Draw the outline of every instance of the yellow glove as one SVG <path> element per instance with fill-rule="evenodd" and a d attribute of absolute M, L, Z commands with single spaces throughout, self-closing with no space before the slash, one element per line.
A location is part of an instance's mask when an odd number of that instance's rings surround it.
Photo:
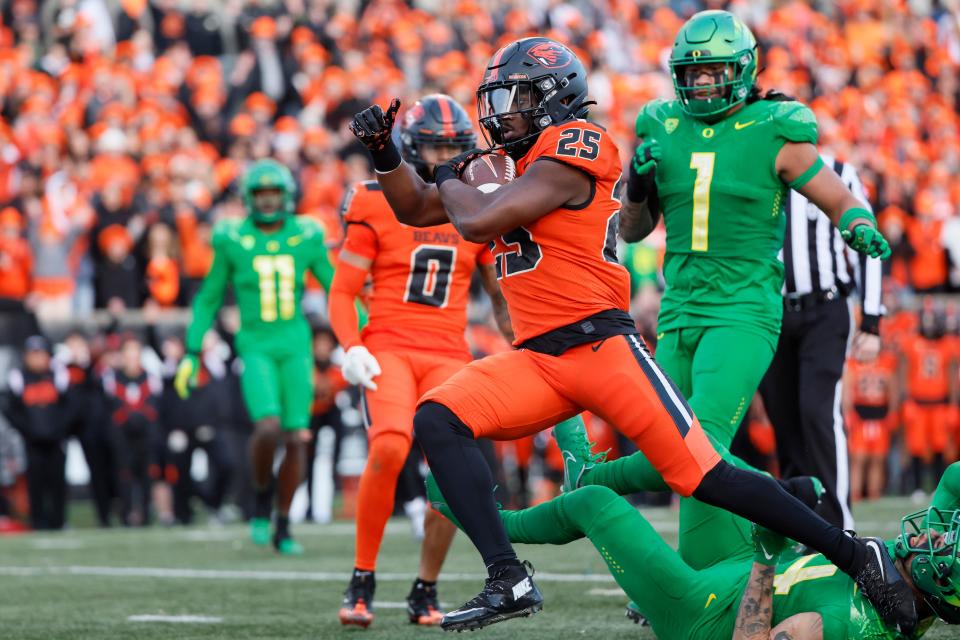
<path fill-rule="evenodd" d="M 200 364 L 198 356 L 194 354 L 187 354 L 181 360 L 178 366 L 174 379 L 174 388 L 181 399 L 187 399 L 191 392 L 192 388 L 196 387 Z"/>

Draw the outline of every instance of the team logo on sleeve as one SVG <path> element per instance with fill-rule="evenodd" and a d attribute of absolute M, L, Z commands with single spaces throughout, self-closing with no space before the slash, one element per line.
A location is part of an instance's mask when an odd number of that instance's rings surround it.
<path fill-rule="evenodd" d="M 679 122 L 679 118 L 667 118 L 664 122 L 664 127 L 667 134 L 671 134 L 678 126 Z"/>
<path fill-rule="evenodd" d="M 534 46 L 528 51 L 528 55 L 538 62 L 542 66 L 546 68 L 561 68 L 569 65 L 573 57 L 572 53 L 565 47 L 555 42 L 543 42 Z"/>

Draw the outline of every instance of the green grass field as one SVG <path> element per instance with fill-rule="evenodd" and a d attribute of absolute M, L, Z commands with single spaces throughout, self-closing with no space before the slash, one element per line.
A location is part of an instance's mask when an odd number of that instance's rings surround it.
<path fill-rule="evenodd" d="M 101 531 L 83 528 L 56 534 L 30 534 L 0 539 L 0 634 L 4 639 L 235 638 L 359 638 L 400 640 L 444 635 L 438 629 L 419 629 L 408 624 L 401 606 L 417 567 L 418 548 L 404 520 L 391 521 L 379 561 L 376 621 L 368 631 L 341 628 L 335 614 L 352 565 L 352 524 L 302 525 L 295 529 L 308 550 L 306 556 L 294 559 L 276 556 L 272 551 L 251 546 L 243 526 Z M 581 637 L 654 638 L 652 631 L 631 625 L 623 616 L 624 597 L 607 573 L 599 556 L 586 541 L 560 547 L 519 546 L 520 555 L 534 563 L 546 601 L 544 611 L 533 618 L 503 623 L 477 633 L 484 639 L 551 640 Z M 482 582 L 482 567 L 470 543 L 459 534 L 446 565 L 440 593 L 445 604 L 456 606 L 476 593 Z M 904 499 L 890 499 L 854 510 L 860 532 L 888 536 L 896 534 L 900 515 L 916 508 Z M 665 508 L 643 511 L 670 542 L 675 543 L 676 512 Z M 198 616 L 193 622 L 154 621 L 148 616 Z M 927 638 L 950 638 L 959 635 L 938 624 Z"/>

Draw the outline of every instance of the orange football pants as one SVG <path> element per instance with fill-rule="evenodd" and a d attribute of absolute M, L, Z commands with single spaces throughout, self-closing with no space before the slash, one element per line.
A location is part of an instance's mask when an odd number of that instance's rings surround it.
<path fill-rule="evenodd" d="M 364 423 L 370 440 L 384 432 L 399 433 L 411 443 L 413 435 L 413 417 L 420 397 L 424 394 L 447 380 L 469 362 L 469 356 L 458 358 L 429 352 L 409 351 L 387 351 L 372 349 L 371 352 L 380 364 L 382 372 L 375 380 L 377 391 L 362 389 L 361 406 Z"/>
<path fill-rule="evenodd" d="M 448 380 L 422 397 L 420 402 L 435 402 L 448 408 L 471 429 L 475 437 L 512 440 L 530 435 L 586 410 L 617 428 L 641 449 L 670 487 L 686 497 L 696 489 L 703 477 L 720 459 L 682 395 L 653 359 L 637 334 L 613 336 L 594 343 L 574 347 L 557 357 L 526 350 L 501 353 L 471 362 Z"/>
<path fill-rule="evenodd" d="M 355 567 L 362 570 L 374 571 L 386 524 L 393 511 L 397 480 L 409 453 L 413 435 L 413 420 L 418 398 L 425 392 L 441 383 L 463 367 L 468 360 L 468 355 L 460 358 L 428 352 L 370 350 L 381 366 L 382 373 L 374 379 L 378 387 L 376 391 L 363 389 L 361 408 L 365 425 L 368 430 L 368 458 L 360 479 L 356 524 Z"/>
<path fill-rule="evenodd" d="M 904 404 L 903 413 L 906 446 L 909 453 L 912 457 L 925 457 L 928 452 L 933 454 L 944 453 L 949 441 L 953 434 L 953 413 L 948 403 L 924 404 L 913 401 L 909 401 Z"/>
<path fill-rule="evenodd" d="M 889 452 L 890 448 L 891 416 L 881 420 L 865 420 L 853 413 L 847 417 L 849 436 L 848 444 L 850 453 L 877 456 L 886 456 Z"/>

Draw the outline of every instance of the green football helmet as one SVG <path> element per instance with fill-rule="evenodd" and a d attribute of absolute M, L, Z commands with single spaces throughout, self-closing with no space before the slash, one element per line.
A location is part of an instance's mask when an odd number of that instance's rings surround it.
<path fill-rule="evenodd" d="M 674 42 L 669 65 L 677 97 L 684 112 L 693 117 L 711 123 L 722 119 L 731 108 L 745 101 L 755 86 L 758 69 L 758 47 L 754 35 L 742 21 L 727 11 L 709 10 L 696 13 L 681 28 Z M 725 71 L 717 74 L 713 85 L 693 86 L 693 66 L 723 63 Z M 708 98 L 696 98 L 695 93 L 707 91 L 717 94 Z"/>
<path fill-rule="evenodd" d="M 267 224 L 274 223 L 289 215 L 293 215 L 295 211 L 295 197 L 296 185 L 292 174 L 288 168 L 272 159 L 263 159 L 254 163 L 243 176 L 241 183 L 241 196 L 247 212 L 255 222 Z M 263 211 L 256 204 L 254 194 L 262 190 L 276 190 L 280 192 L 281 200 L 278 207 L 271 211 Z"/>
<path fill-rule="evenodd" d="M 940 510 L 934 507 L 906 515 L 901 521 L 900 527 L 901 533 L 895 541 L 895 556 L 904 560 L 913 555 L 910 571 L 911 577 L 916 587 L 922 592 L 925 603 L 947 624 L 960 624 L 960 563 L 958 559 L 960 528 L 960 510 Z M 911 544 L 911 537 L 925 536 L 922 541 Z"/>

